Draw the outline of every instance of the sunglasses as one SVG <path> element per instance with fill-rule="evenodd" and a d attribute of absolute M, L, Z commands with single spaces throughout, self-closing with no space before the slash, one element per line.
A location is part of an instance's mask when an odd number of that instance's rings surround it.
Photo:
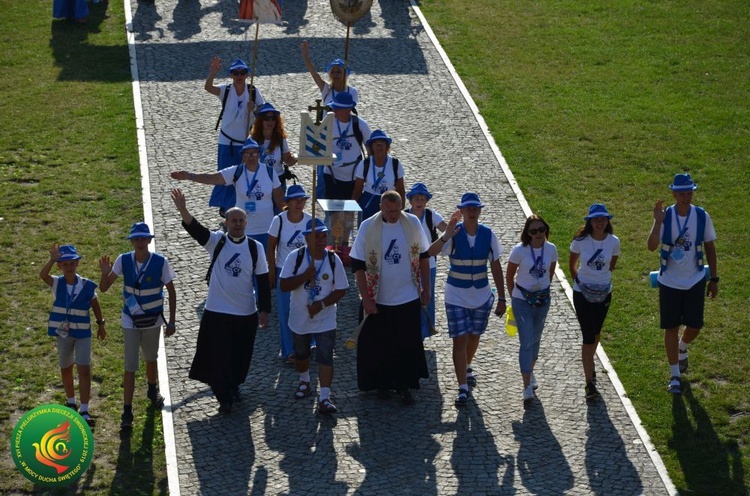
<path fill-rule="evenodd" d="M 539 233 L 542 234 L 546 232 L 547 230 L 546 226 L 541 226 L 541 227 L 534 229 L 529 229 L 528 232 L 531 235 L 535 235 Z"/>
<path fill-rule="evenodd" d="M 264 121 L 276 121 L 277 119 L 276 115 L 266 115 L 262 117 Z"/>
<path fill-rule="evenodd" d="M 243 153 L 251 156 L 258 156 L 260 155 L 260 151 L 256 149 L 248 149 L 243 152 Z"/>
<path fill-rule="evenodd" d="M 231 70 L 231 75 L 235 76 L 242 75 L 247 75 L 249 71 L 245 70 L 233 70 L 232 72 Z"/>

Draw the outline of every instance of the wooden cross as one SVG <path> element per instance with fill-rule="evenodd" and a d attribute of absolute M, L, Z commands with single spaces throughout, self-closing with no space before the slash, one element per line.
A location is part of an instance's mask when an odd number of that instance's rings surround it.
<path fill-rule="evenodd" d="M 333 110 L 327 105 L 323 106 L 321 105 L 322 101 L 321 99 L 316 99 L 316 106 L 308 106 L 308 111 L 315 111 L 316 115 L 316 119 L 315 124 L 318 125 L 321 123 L 323 116 L 323 112 Z"/>

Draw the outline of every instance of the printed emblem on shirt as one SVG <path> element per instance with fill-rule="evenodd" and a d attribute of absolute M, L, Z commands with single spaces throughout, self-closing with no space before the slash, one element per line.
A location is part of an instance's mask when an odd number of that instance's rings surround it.
<path fill-rule="evenodd" d="M 306 245 L 304 238 L 301 230 L 296 230 L 293 234 L 287 241 L 286 246 L 290 249 L 295 249 L 300 248 Z"/>
<path fill-rule="evenodd" d="M 399 264 L 402 256 L 399 250 L 396 239 L 392 239 L 385 253 L 384 258 L 385 262 L 392 265 Z"/>
<path fill-rule="evenodd" d="M 605 264 L 604 258 L 602 254 L 603 250 L 600 248 L 595 251 L 595 252 L 590 258 L 587 262 L 587 265 L 590 269 L 600 271 L 604 268 Z"/>
<path fill-rule="evenodd" d="M 265 164 L 270 167 L 272 167 L 276 164 L 275 154 L 271 152 L 268 152 L 264 151 L 261 160 L 261 162 Z"/>
<path fill-rule="evenodd" d="M 318 278 L 315 279 L 315 283 L 311 288 L 309 280 L 305 282 L 304 287 L 307 292 L 308 292 L 309 298 L 312 302 L 320 293 L 322 288 L 319 283 Z"/>
<path fill-rule="evenodd" d="M 687 227 L 682 236 L 676 240 L 676 246 L 682 248 L 682 250 L 688 252 L 693 244 L 691 237 L 689 233 Z"/>
<path fill-rule="evenodd" d="M 539 279 L 543 277 L 546 273 L 546 269 L 544 266 L 543 260 L 541 255 L 536 257 L 536 258 L 532 267 L 530 268 L 529 273 Z"/>
<path fill-rule="evenodd" d="M 257 184 L 256 184 L 252 191 L 249 191 L 247 195 L 250 198 L 255 198 L 256 201 L 260 201 L 264 198 L 264 194 L 259 183 Z"/>
<path fill-rule="evenodd" d="M 230 259 L 229 261 L 224 264 L 224 268 L 227 274 L 232 277 L 239 277 L 242 271 L 241 266 L 240 253 L 235 253 Z"/>

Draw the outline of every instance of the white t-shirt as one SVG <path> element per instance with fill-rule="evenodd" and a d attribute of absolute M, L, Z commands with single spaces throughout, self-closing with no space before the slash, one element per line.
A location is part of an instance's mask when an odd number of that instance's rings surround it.
<path fill-rule="evenodd" d="M 571 243 L 570 248 L 570 252 L 580 255 L 579 262 L 578 279 L 585 284 L 595 284 L 606 285 L 610 283 L 612 274 L 609 268 L 612 257 L 619 257 L 620 253 L 620 239 L 611 234 L 607 234 L 604 240 L 598 241 L 589 236 L 579 239 L 574 239 Z M 578 284 L 574 281 L 573 290 L 580 291 Z"/>
<path fill-rule="evenodd" d="M 671 231 L 672 243 L 676 242 L 680 232 L 678 225 L 684 227 L 687 218 L 687 227 L 683 235 L 685 242 L 681 247 L 684 254 L 684 263 L 676 263 L 670 254 L 667 263 L 667 270 L 658 276 L 658 282 L 671 288 L 685 290 L 691 288 L 705 277 L 705 272 L 697 269 L 697 257 L 694 242 L 696 238 L 694 234 L 697 230 L 697 215 L 695 207 L 691 205 L 691 209 L 688 216 L 684 217 L 676 215 L 676 208 L 673 212 Z M 710 217 L 707 212 L 703 238 L 704 243 L 716 240 L 716 233 Z M 659 235 L 659 248 L 661 248 L 661 241 L 664 229 L 662 224 Z M 706 263 L 705 254 L 705 247 L 703 247 L 704 255 L 704 263 Z M 680 249 L 675 245 L 671 251 Z"/>
<path fill-rule="evenodd" d="M 436 211 L 433 209 L 429 209 L 432 210 L 432 223 L 436 230 L 439 237 L 440 235 L 440 231 L 438 227 L 443 221 L 444 223 L 444 218 Z M 427 239 L 431 241 L 431 233 L 429 227 L 427 223 L 426 216 L 427 206 L 422 214 L 421 223 L 422 227 L 427 236 Z M 436 258 L 435 256 L 429 258 L 430 268 L 432 269 L 437 267 Z M 409 209 L 408 213 L 411 213 L 411 209 Z"/>
<path fill-rule="evenodd" d="M 262 146 L 264 151 L 260 159 L 260 163 L 272 167 L 278 176 L 284 174 L 283 154 L 289 152 L 289 146 L 286 138 L 284 138 L 281 147 L 275 147 L 273 151 L 269 153 L 265 152 L 270 148 L 270 140 L 265 140 Z"/>
<path fill-rule="evenodd" d="M 325 174 L 330 174 L 333 170 L 333 175 L 336 180 L 348 182 L 354 181 L 354 172 L 358 157 L 363 153 L 354 134 L 354 126 L 353 121 L 357 116 L 352 114 L 348 122 L 344 123 L 334 118 L 333 121 L 333 136 L 332 141 L 334 153 L 337 155 L 337 159 L 332 166 L 327 166 L 324 170 Z M 358 118 L 359 128 L 363 138 L 363 145 L 371 137 L 371 130 L 367 122 L 360 118 Z"/>
<path fill-rule="evenodd" d="M 550 274 L 549 272 L 551 264 L 558 261 L 558 253 L 555 245 L 545 240 L 544 246 L 534 250 L 530 245 L 525 246 L 520 243 L 513 248 L 509 256 L 509 262 L 518 265 L 512 297 L 524 299 L 523 295 L 518 288 L 519 285 L 530 291 L 539 291 L 545 289 L 550 286 Z"/>
<path fill-rule="evenodd" d="M 394 224 L 378 221 L 380 226 L 374 223 L 377 217 L 373 216 L 362 222 L 350 253 L 350 257 L 367 262 L 369 257 L 366 253 L 365 239 L 368 229 L 383 228 L 382 236 L 381 259 L 379 263 L 381 267 L 378 292 L 375 303 L 391 306 L 401 305 L 419 298 L 419 291 L 413 280 L 407 241 L 400 221 Z M 420 231 L 420 253 L 426 252 L 430 245 L 428 237 L 420 226 L 418 218 L 407 213 L 408 222 L 412 223 Z"/>
<path fill-rule="evenodd" d="M 248 244 L 248 237 L 237 243 L 228 238 L 213 267 L 205 305 L 206 309 L 214 312 L 235 315 L 251 315 L 257 311 L 253 280 L 252 258 Z M 250 242 L 256 243 L 258 253 L 255 274 L 268 274 L 267 260 L 262 245 L 251 238 Z M 225 234 L 219 231 L 215 231 L 210 234 L 209 241 L 202 247 L 212 256 L 217 243 Z"/>
<path fill-rule="evenodd" d="M 365 160 L 361 160 L 357 163 L 355 171 L 355 179 L 364 179 L 364 184 L 363 191 L 375 195 L 381 195 L 385 192 L 391 190 L 395 190 L 397 179 L 404 178 L 404 167 L 399 159 L 397 170 L 397 176 L 394 178 L 393 161 L 392 157 L 389 154 L 383 167 L 374 166 L 374 161 L 369 158 L 365 159 L 369 162 L 368 166 L 367 177 L 363 177 L 364 171 Z M 373 187 L 377 181 L 377 187 Z"/>
<path fill-rule="evenodd" d="M 323 105 L 330 105 L 333 101 L 335 95 L 339 93 L 332 89 L 329 83 L 325 82 L 322 90 L 321 91 L 321 96 L 323 101 Z M 350 93 L 354 102 L 358 104 L 358 91 L 355 87 L 351 86 L 347 86 L 346 92 Z"/>
<path fill-rule="evenodd" d="M 233 185 L 233 177 L 237 167 L 243 166 L 243 171 L 236 183 L 236 206 L 245 210 L 247 218 L 246 234 L 251 235 L 263 234 L 267 233 L 274 214 L 273 209 L 273 189 L 279 188 L 281 184 L 276 173 L 272 171 L 270 178 L 266 165 L 259 163 L 255 171 L 249 171 L 242 165 L 231 166 L 220 170 L 225 183 L 229 186 Z"/>
<path fill-rule="evenodd" d="M 220 102 L 223 101 L 224 95 L 228 87 L 231 90 L 228 96 L 222 117 L 220 130 L 231 138 L 235 140 L 234 145 L 240 145 L 244 142 L 250 128 L 255 118 L 255 110 L 265 102 L 260 91 L 256 86 L 255 108 L 251 112 L 249 124 L 248 125 L 247 103 L 251 95 L 247 90 L 247 84 L 242 94 L 238 96 L 232 84 L 219 84 L 220 91 L 218 97 Z M 232 141 L 220 132 L 218 138 L 219 145 L 230 145 Z"/>
<path fill-rule="evenodd" d="M 162 269 L 161 281 L 162 281 L 164 285 L 176 279 L 176 273 L 165 257 Z M 129 253 L 118 255 L 112 267 L 112 272 L 119 276 L 123 275 L 122 259 L 123 255 L 133 255 Z M 121 316 L 121 324 L 123 328 L 131 329 L 136 328 L 130 316 L 123 312 Z M 134 265 L 137 272 L 141 270 L 143 264 L 140 263 L 136 260 L 134 260 Z M 160 326 L 165 324 L 164 320 L 161 316 L 156 323 L 155 326 Z M 145 313 L 142 309 L 138 309 L 134 312 L 130 312 L 136 315 Z M 149 257 L 148 264 L 152 257 Z"/>
<path fill-rule="evenodd" d="M 275 265 L 278 268 L 282 268 L 286 259 L 290 252 L 306 245 L 305 235 L 301 234 L 305 231 L 307 224 L 311 219 L 311 215 L 303 211 L 303 216 L 301 221 L 293 224 L 288 218 L 288 212 L 284 211 L 273 218 L 271 225 L 268 231 L 269 236 L 277 237 L 277 251 Z M 279 225 L 281 221 L 281 232 L 279 232 Z"/>
<path fill-rule="evenodd" d="M 317 314 L 311 319 L 307 310 L 307 306 L 310 300 L 309 283 L 308 281 L 291 292 L 289 319 L 289 327 L 295 334 L 305 334 L 325 332 L 336 329 L 336 313 L 337 305 L 328 306 Z M 319 271 L 313 291 L 315 295 L 313 301 L 318 301 L 326 297 L 335 290 L 346 290 L 349 286 L 347 276 L 343 265 L 338 256 L 334 255 L 335 269 L 335 279 L 331 270 L 331 266 L 327 253 L 322 260 L 315 260 L 315 267 Z M 288 256 L 284 264 L 280 277 L 285 278 L 293 277 L 294 268 L 298 255 L 299 249 L 295 249 Z M 297 271 L 297 276 L 305 271 L 309 266 L 308 254 L 306 252 Z"/>
<path fill-rule="evenodd" d="M 471 309 L 480 307 L 487 302 L 492 292 L 492 276 L 489 267 L 489 263 L 496 260 L 499 260 L 502 253 L 502 249 L 494 232 L 491 231 L 490 248 L 487 273 L 488 272 L 489 283 L 486 287 L 478 288 L 472 286 L 468 288 L 459 288 L 447 283 L 445 285 L 445 293 L 444 297 L 445 303 Z M 440 253 L 442 256 L 450 256 L 454 238 L 450 238 L 444 245 Z M 468 241 L 470 247 L 474 247 L 476 240 L 476 235 L 472 236 L 467 234 Z"/>
<path fill-rule="evenodd" d="M 68 295 L 79 295 L 83 289 L 84 285 L 84 279 L 80 276 L 77 277 L 77 283 L 74 285 L 67 284 L 66 281 L 64 276 L 52 276 L 53 282 L 51 289 L 52 294 L 56 297 L 57 293 L 57 288 L 60 281 L 61 281 L 67 285 L 67 291 Z M 98 298 L 95 291 L 92 300 Z"/>

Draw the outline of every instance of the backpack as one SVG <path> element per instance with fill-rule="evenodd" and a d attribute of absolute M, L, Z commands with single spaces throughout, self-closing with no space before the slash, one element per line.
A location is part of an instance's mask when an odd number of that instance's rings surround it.
<path fill-rule="evenodd" d="M 374 157 L 370 156 L 368 160 L 364 160 L 363 177 L 364 181 L 367 182 L 367 174 L 369 170 L 370 164 L 372 162 L 374 162 Z M 394 181 L 398 181 L 398 168 L 399 162 L 397 158 L 392 158 Z M 427 225 L 431 227 L 431 214 Z"/>
<path fill-rule="evenodd" d="M 218 256 L 226 243 L 227 234 L 225 234 L 218 242 L 214 250 L 212 259 L 209 266 L 205 278 L 207 286 L 210 284 L 211 273 Z M 247 238 L 248 245 L 250 252 L 252 261 L 253 273 L 254 273 L 257 262 L 258 255 L 256 241 L 248 236 Z"/>
<path fill-rule="evenodd" d="M 299 249 L 294 268 L 293 275 L 296 276 L 299 268 L 305 255 L 305 246 Z M 332 276 L 332 284 L 335 285 L 335 255 L 333 251 L 326 250 L 331 268 Z"/>
<path fill-rule="evenodd" d="M 438 235 L 436 227 L 433 223 L 433 211 L 429 208 L 425 208 L 425 221 L 431 236 L 431 242 L 435 242 L 438 238 Z M 409 208 L 407 212 L 412 213 L 411 208 Z"/>
<path fill-rule="evenodd" d="M 233 183 L 236 189 L 236 184 L 238 180 L 245 168 L 244 164 L 237 165 L 237 167 L 233 175 Z M 273 167 L 266 165 L 267 172 L 272 182 L 273 179 Z M 259 162 L 259 167 L 261 165 Z"/>
<path fill-rule="evenodd" d="M 216 123 L 215 130 L 217 130 L 222 119 L 229 93 L 230 90 L 233 85 L 228 85 L 222 99 L 222 104 L 221 111 L 218 118 Z M 255 86 L 248 83 L 247 86 L 248 91 L 250 91 L 250 100 L 254 105 L 256 98 L 257 94 Z"/>

